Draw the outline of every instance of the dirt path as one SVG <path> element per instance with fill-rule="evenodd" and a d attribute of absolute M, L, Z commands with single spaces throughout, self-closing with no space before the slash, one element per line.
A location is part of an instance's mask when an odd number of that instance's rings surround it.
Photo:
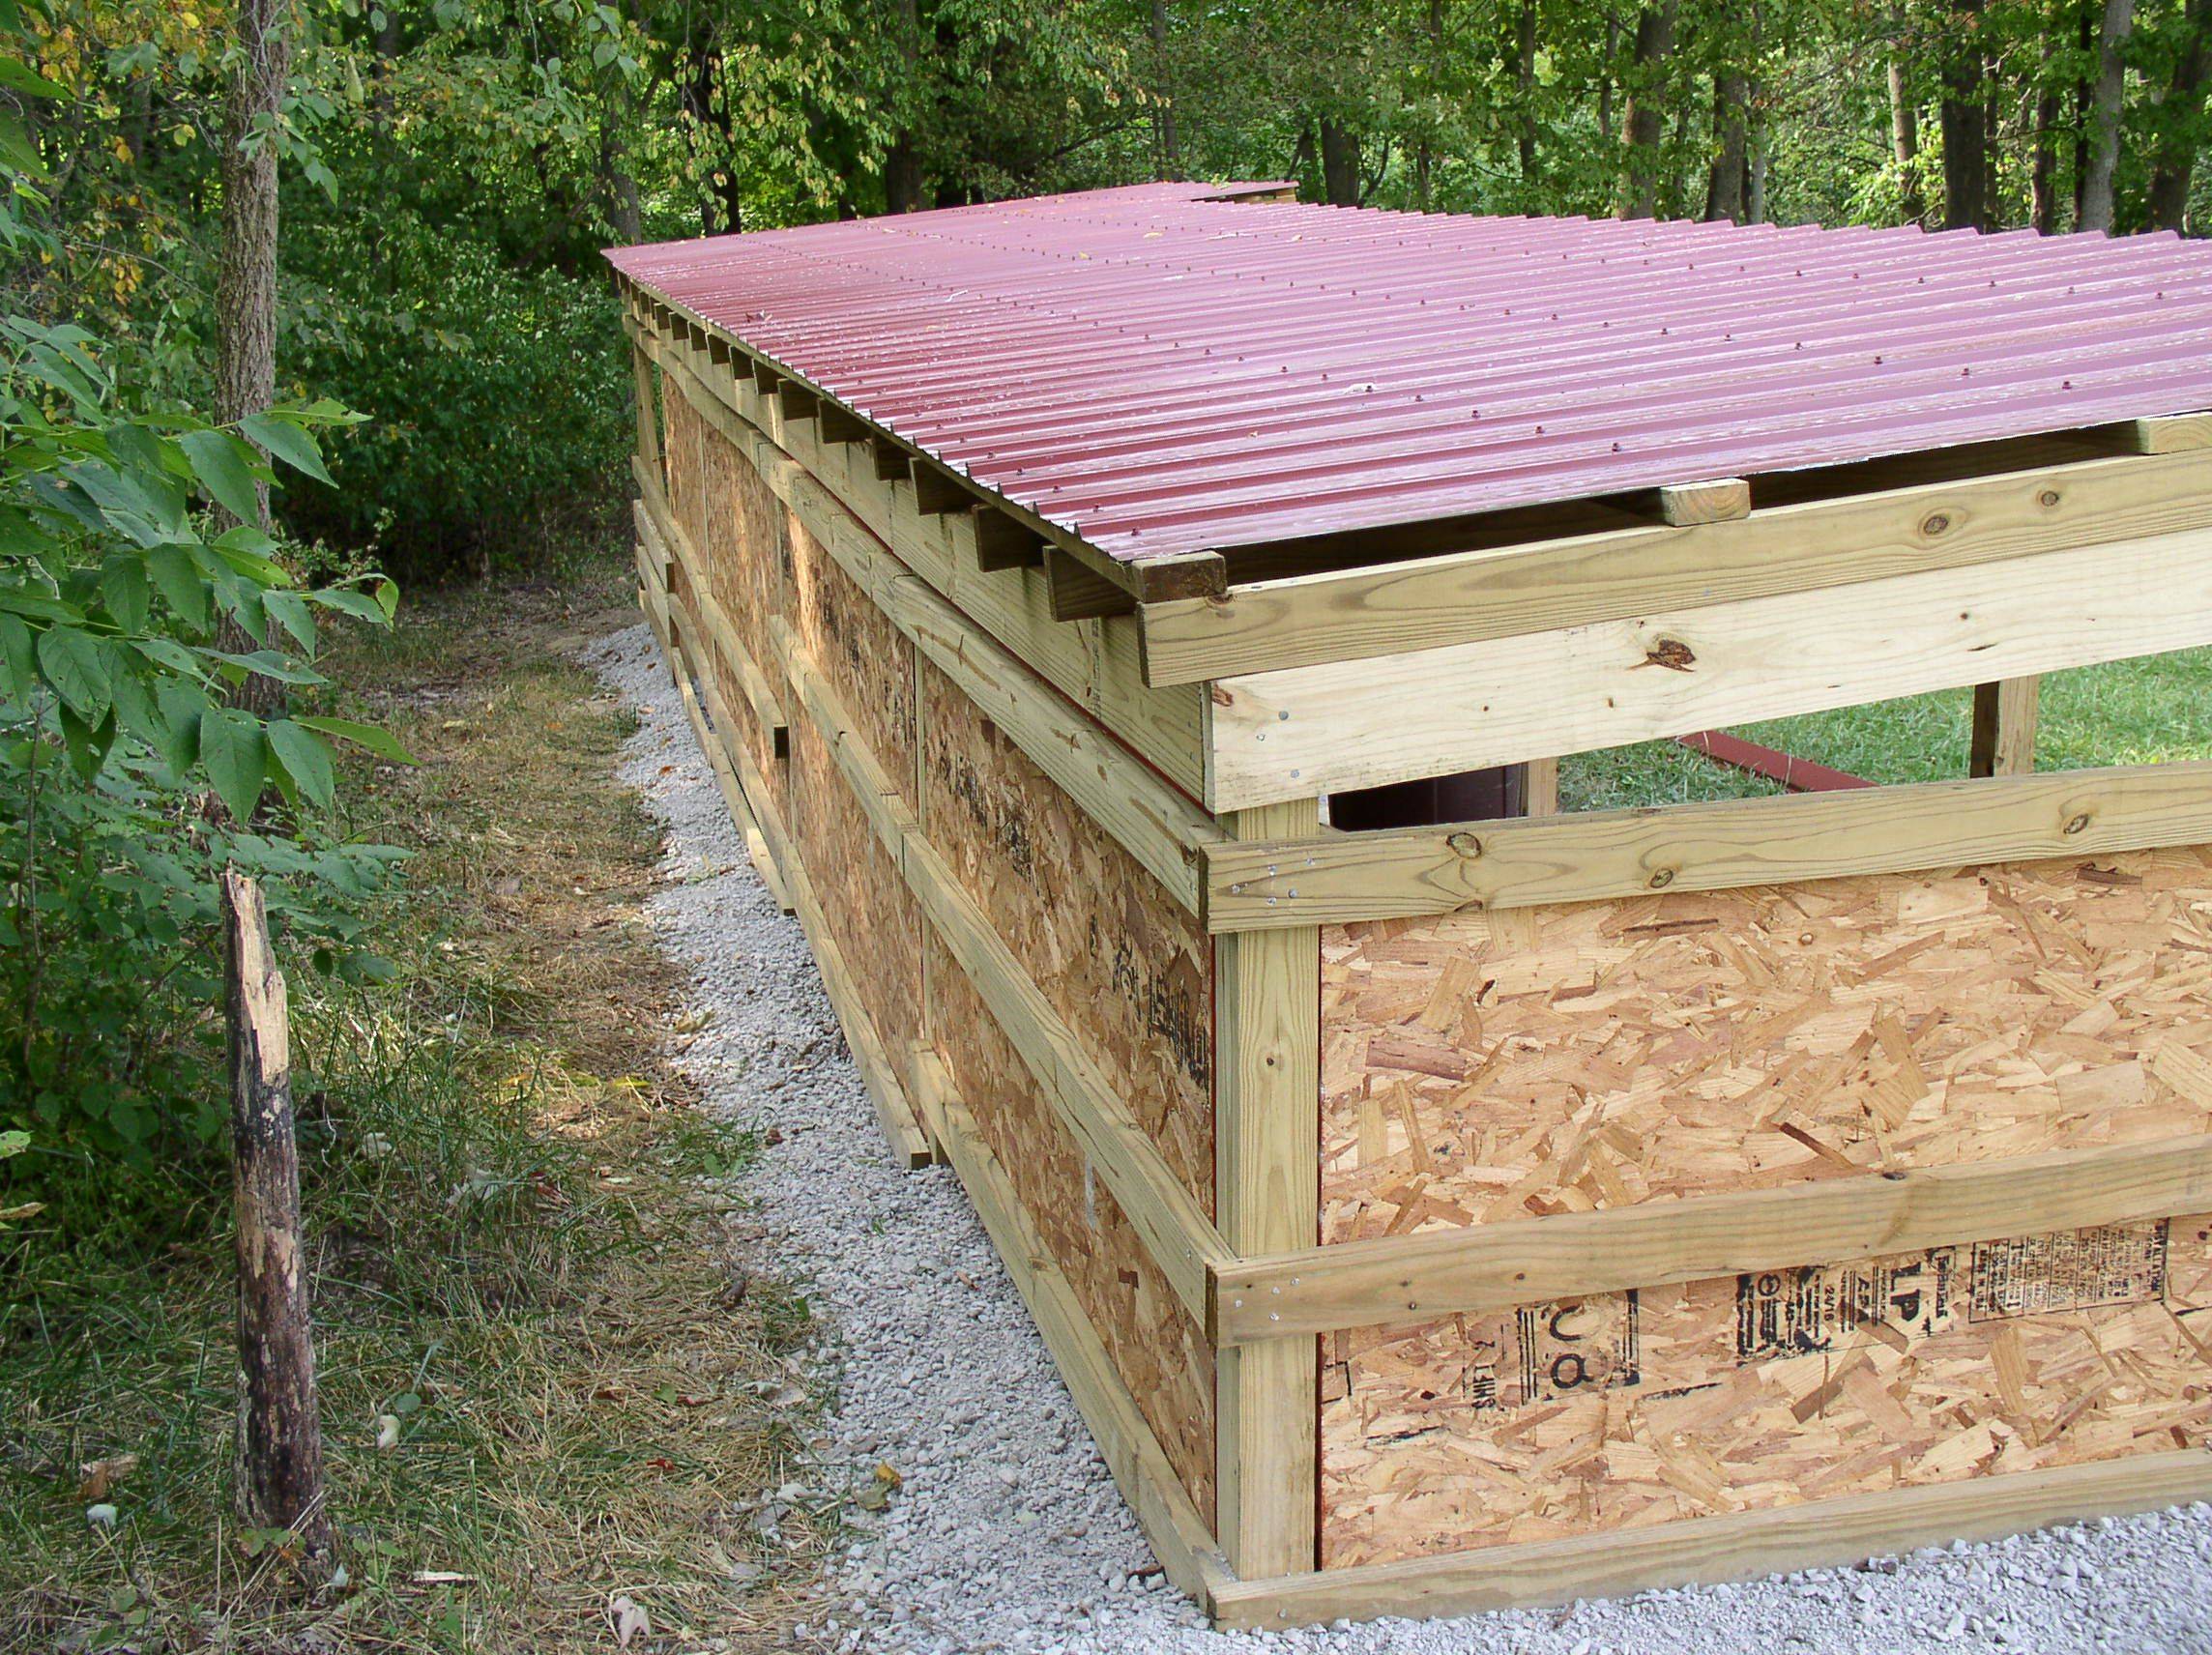
<path fill-rule="evenodd" d="M 1262 1648 L 1351 1655 L 1657 1655 L 1813 1652 L 2126 1650 L 2131 1655 L 2201 1655 L 2212 1650 L 2212 1508 L 2079 1527 L 1995 1545 L 1922 1553 L 1871 1567 L 1453 1622 L 1393 1622 L 1275 1635 L 1218 1636 L 1163 1582 L 981 1228 L 948 1170 L 907 1172 L 891 1166 L 796 922 L 778 913 L 746 860 L 649 633 L 642 625 L 598 645 L 590 660 L 641 712 L 624 772 L 667 823 L 666 883 L 648 907 L 660 943 L 692 973 L 699 1028 L 681 1058 L 716 1106 L 763 1131 L 770 1146 L 742 1186 L 756 1207 L 761 1256 L 807 1280 L 824 1334 L 812 1352 L 814 1379 L 837 1395 L 810 1471 L 755 1514 L 755 1532 L 771 1548 L 783 1507 L 846 1503 L 853 1538 L 831 1572 L 835 1594 L 800 1633 L 803 1649 L 948 1655 L 1000 1650 L 1066 1655 L 1218 1655 Z"/>

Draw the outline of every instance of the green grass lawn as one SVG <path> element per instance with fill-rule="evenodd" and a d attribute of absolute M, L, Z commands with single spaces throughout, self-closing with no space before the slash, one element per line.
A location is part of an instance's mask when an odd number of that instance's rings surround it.
<path fill-rule="evenodd" d="M 2042 680 L 2037 769 L 2054 770 L 2212 758 L 2212 648 L 2051 674 Z M 1732 734 L 1881 783 L 1933 781 L 1965 774 L 1972 692 L 1961 688 L 1814 714 L 1732 726 Z M 1780 785 L 1723 765 L 1672 741 L 1655 741 L 1566 757 L 1559 766 L 1561 809 L 1590 810 L 1768 795 L 1782 792 Z"/>

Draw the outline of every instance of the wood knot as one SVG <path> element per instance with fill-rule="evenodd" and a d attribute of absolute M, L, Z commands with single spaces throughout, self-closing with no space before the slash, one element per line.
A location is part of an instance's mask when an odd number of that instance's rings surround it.
<path fill-rule="evenodd" d="M 1446 839 L 1447 846 L 1462 857 L 1470 859 L 1480 857 L 1483 849 L 1480 839 L 1472 833 L 1461 831 L 1450 834 Z"/>
<path fill-rule="evenodd" d="M 1698 658 L 1689 646 L 1676 639 L 1661 638 L 1648 649 L 1644 659 L 1639 666 L 1657 666 L 1668 670 L 1689 672 Z"/>
<path fill-rule="evenodd" d="M 2062 830 L 2066 835 L 2074 835 L 2085 830 L 2090 824 L 2091 818 L 2087 812 L 2077 814 L 2067 821 Z"/>
<path fill-rule="evenodd" d="M 1674 870 L 1668 868 L 1659 868 L 1652 873 L 1648 882 L 1649 888 L 1656 889 L 1670 886 L 1675 876 Z"/>
<path fill-rule="evenodd" d="M 2062 496 L 2059 490 L 2048 487 L 2039 494 L 2039 504 L 2046 508 L 2054 508 L 2061 504 Z"/>
<path fill-rule="evenodd" d="M 1931 537 L 1939 537 L 1949 530 L 1952 520 L 1947 513 L 1937 512 L 1930 515 L 1922 524 L 1922 534 Z"/>

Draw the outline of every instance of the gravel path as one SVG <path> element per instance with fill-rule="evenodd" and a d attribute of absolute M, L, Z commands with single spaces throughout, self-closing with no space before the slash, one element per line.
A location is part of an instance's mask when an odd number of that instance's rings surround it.
<path fill-rule="evenodd" d="M 666 823 L 665 883 L 649 907 L 661 944 L 692 970 L 699 1028 L 683 1059 L 717 1108 L 764 1132 L 771 1145 L 743 1184 L 759 1210 L 764 1266 L 803 1279 L 824 1332 L 812 1378 L 837 1397 L 816 1465 L 778 1499 L 814 1500 L 867 1487 L 880 1463 L 905 1479 L 882 1512 L 854 1511 L 854 1537 L 801 1649 L 930 1655 L 1013 1650 L 1035 1655 L 1237 1655 L 1263 1649 L 1335 1655 L 1710 1655 L 1920 1650 L 2212 1655 L 2212 1506 L 2095 1524 L 1989 1546 L 1925 1552 L 1868 1567 L 1455 1621 L 1374 1623 L 1274 1635 L 1215 1635 L 1163 1580 L 950 1171 L 904 1172 L 891 1166 L 796 921 L 779 915 L 745 857 L 648 630 L 643 624 L 594 645 L 585 659 L 640 711 L 623 772 Z M 773 1503 L 755 1520 L 772 1531 Z"/>

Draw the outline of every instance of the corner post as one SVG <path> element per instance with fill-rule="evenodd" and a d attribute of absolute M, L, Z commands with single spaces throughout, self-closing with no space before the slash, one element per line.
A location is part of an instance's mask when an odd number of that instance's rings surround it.
<path fill-rule="evenodd" d="M 1319 1231 L 1319 929 L 1311 925 L 1215 938 L 1215 1217 L 1222 1238 L 1239 1256 L 1313 1246 Z M 1319 1340 L 1301 1336 L 1218 1349 L 1216 1355 L 1216 1533 L 1231 1568 L 1245 1581 L 1310 1572 L 1318 1566 Z M 1232 837 L 1247 840 L 1313 835 L 1318 831 L 1318 804 L 1311 798 L 1226 813 L 1219 823 Z"/>

